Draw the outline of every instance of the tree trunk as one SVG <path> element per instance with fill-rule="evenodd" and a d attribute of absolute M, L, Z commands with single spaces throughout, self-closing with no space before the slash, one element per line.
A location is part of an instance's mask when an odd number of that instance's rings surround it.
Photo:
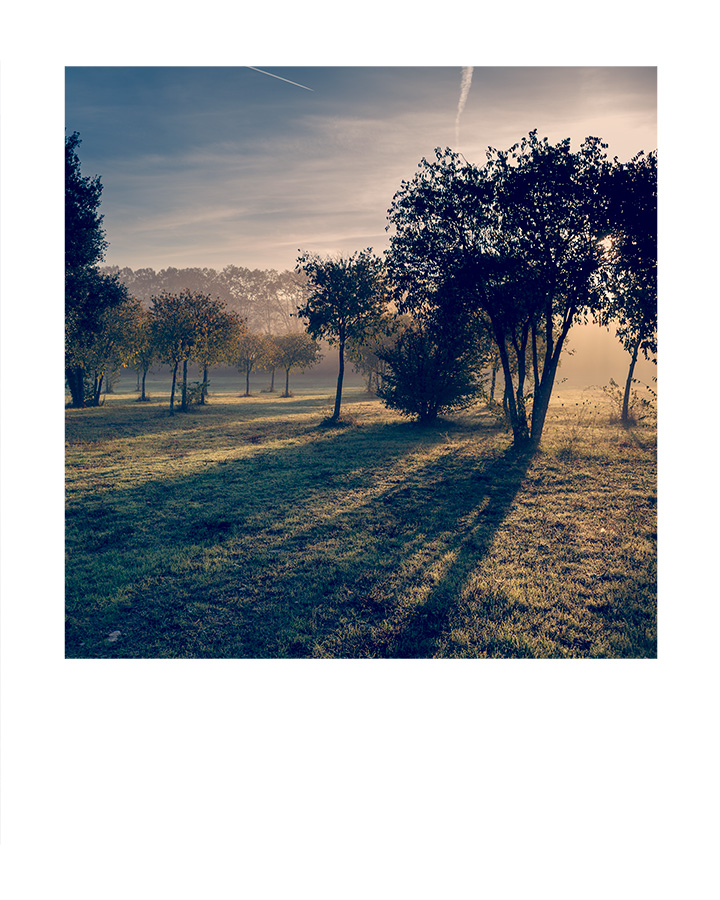
<path fill-rule="evenodd" d="M 575 312 L 574 307 L 570 307 L 565 314 L 565 319 L 560 333 L 555 343 L 552 342 L 552 330 L 548 328 L 548 346 L 552 346 L 552 354 L 546 353 L 542 374 L 533 404 L 530 440 L 533 448 L 537 448 L 540 443 L 562 349 L 573 320 Z"/>
<path fill-rule="evenodd" d="M 208 366 L 204 364 L 203 371 L 203 377 L 201 389 L 200 402 L 201 405 L 205 405 L 205 398 L 207 393 L 208 373 Z"/>
<path fill-rule="evenodd" d="M 286 373 L 285 392 L 283 396 L 286 397 L 286 398 L 290 396 L 289 393 L 289 374 L 290 368 L 286 369 Z"/>
<path fill-rule="evenodd" d="M 74 367 L 66 369 L 66 378 L 71 395 L 71 405 L 76 408 L 82 408 L 85 406 L 84 389 L 84 370 L 80 367 Z"/>
<path fill-rule="evenodd" d="M 183 362 L 182 389 L 181 387 L 181 411 L 186 412 L 188 407 L 187 396 L 187 367 L 188 363 L 186 358 Z"/>
<path fill-rule="evenodd" d="M 274 392 L 275 367 L 273 366 L 271 369 L 271 377 L 270 392 Z"/>
<path fill-rule="evenodd" d="M 146 401 L 145 382 L 148 369 L 144 369 L 142 373 L 141 392 L 141 401 Z"/>
<path fill-rule="evenodd" d="M 179 363 L 177 361 L 174 365 L 172 377 L 171 395 L 170 400 L 170 411 L 171 415 L 174 415 L 174 398 L 175 394 L 176 384 L 177 371 Z"/>
<path fill-rule="evenodd" d="M 341 340 L 339 347 L 339 368 L 334 411 L 330 421 L 337 421 L 340 413 L 342 388 L 344 372 L 344 340 Z"/>
<path fill-rule="evenodd" d="M 513 388 L 513 381 L 509 358 L 504 334 L 500 326 L 493 322 L 493 332 L 495 341 L 499 354 L 502 367 L 505 386 L 503 404 L 509 419 L 513 434 L 513 442 L 516 447 L 523 447 L 528 443 L 529 437 L 528 427 L 520 383 L 516 394 Z M 518 409 L 518 400 L 522 402 Z"/>
<path fill-rule="evenodd" d="M 103 373 L 101 370 L 99 377 L 96 371 L 93 390 L 93 398 L 92 405 L 96 407 L 100 405 L 100 396 L 102 391 L 103 377 Z"/>
<path fill-rule="evenodd" d="M 550 363 L 550 370 L 545 370 L 533 399 L 533 405 L 530 438 L 531 444 L 535 447 L 539 446 L 551 397 L 556 371 L 556 364 Z"/>
<path fill-rule="evenodd" d="M 537 332 L 536 325 L 533 321 L 532 328 L 532 358 L 533 366 L 534 388 L 535 394 L 539 389 L 541 380 L 539 372 L 539 366 L 537 346 Z"/>
<path fill-rule="evenodd" d="M 246 366 L 246 387 L 245 396 L 250 396 L 250 385 L 249 383 L 251 367 L 248 363 Z"/>
<path fill-rule="evenodd" d="M 633 380 L 634 369 L 638 358 L 641 339 L 640 334 L 634 345 L 628 374 L 625 387 L 623 401 L 621 416 L 621 423 L 626 426 L 630 424 L 629 402 L 630 400 L 631 387 Z"/>

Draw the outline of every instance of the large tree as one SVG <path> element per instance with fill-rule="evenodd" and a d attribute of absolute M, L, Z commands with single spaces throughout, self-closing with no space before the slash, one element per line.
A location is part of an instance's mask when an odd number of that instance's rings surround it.
<path fill-rule="evenodd" d="M 306 330 L 315 339 L 325 338 L 330 344 L 338 347 L 338 374 L 334 410 L 329 422 L 338 422 L 340 414 L 346 347 L 349 341 L 360 342 L 367 331 L 372 328 L 381 316 L 385 300 L 385 290 L 382 260 L 374 254 L 371 247 L 348 256 L 324 257 L 306 251 L 298 257 L 296 270 L 307 278 L 308 296 L 298 307 L 298 316 L 306 322 Z"/>
<path fill-rule="evenodd" d="M 87 376 L 87 357 L 97 337 L 102 330 L 106 312 L 127 301 L 127 291 L 115 275 L 103 275 L 96 266 L 104 257 L 107 244 L 99 210 L 102 188 L 99 176 L 85 177 L 81 174 L 77 148 L 81 142 L 77 132 L 65 139 L 65 274 L 66 378 L 74 407 L 85 406 L 89 386 Z M 95 392 L 90 388 L 89 395 L 94 398 Z"/>
<path fill-rule="evenodd" d="M 616 326 L 617 336 L 631 357 L 623 395 L 621 419 L 624 424 L 630 424 L 630 398 L 635 368 L 640 352 L 647 359 L 654 358 L 657 352 L 657 151 L 646 154 L 640 153 L 624 165 L 616 160 L 608 178 L 610 203 L 608 236 L 604 242 L 604 285 L 608 295 L 599 317 L 602 324 Z"/>
<path fill-rule="evenodd" d="M 571 152 L 569 139 L 554 145 L 532 133 L 507 151 L 488 150 L 486 165 L 477 167 L 450 150 L 436 150 L 435 161 L 422 160 L 415 178 L 402 184 L 387 215 L 395 228 L 387 261 L 399 308 L 411 312 L 440 297 L 456 307 L 485 318 L 497 345 L 504 376 L 507 407 L 516 447 L 538 446 L 561 353 L 571 325 L 598 306 L 597 278 L 605 211 L 599 188 L 607 163 L 600 140 L 588 137 L 577 152 Z"/>

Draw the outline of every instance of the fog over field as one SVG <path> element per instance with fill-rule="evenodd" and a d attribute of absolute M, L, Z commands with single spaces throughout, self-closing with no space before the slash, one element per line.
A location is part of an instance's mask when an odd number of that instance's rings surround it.
<path fill-rule="evenodd" d="M 607 385 L 611 378 L 621 384 L 626 377 L 630 358 L 619 342 L 613 330 L 592 324 L 584 325 L 580 324 L 573 327 L 568 338 L 568 350 L 575 350 L 571 355 L 567 353 L 563 354 L 556 381 L 556 389 Z M 635 378 L 655 389 L 653 380 L 657 375 L 657 365 L 640 357 L 635 369 Z"/>

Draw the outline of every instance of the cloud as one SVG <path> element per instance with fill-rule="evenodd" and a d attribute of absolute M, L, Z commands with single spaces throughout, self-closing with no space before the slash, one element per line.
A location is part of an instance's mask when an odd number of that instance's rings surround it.
<path fill-rule="evenodd" d="M 251 69 L 258 72 L 283 81 L 289 84 L 297 86 L 309 91 L 313 91 L 313 89 L 308 87 L 273 74 L 252 66 L 247 66 L 247 68 Z"/>
<path fill-rule="evenodd" d="M 474 67 L 462 67 L 461 86 L 455 126 L 455 133 L 456 147 L 459 147 L 460 121 L 462 113 L 464 109 L 471 86 Z"/>

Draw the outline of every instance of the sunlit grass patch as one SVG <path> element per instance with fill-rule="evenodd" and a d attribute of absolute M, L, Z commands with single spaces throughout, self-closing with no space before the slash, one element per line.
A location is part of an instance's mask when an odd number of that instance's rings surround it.
<path fill-rule="evenodd" d="M 297 392 L 293 398 L 216 395 L 209 406 L 170 418 L 166 410 L 119 397 L 102 409 L 67 411 L 67 656 L 138 657 L 614 657 L 655 655 L 655 553 L 656 539 L 654 430 L 613 427 L 602 407 L 587 416 L 571 391 L 554 401 L 541 450 L 529 461 L 508 453 L 509 438 L 478 408 L 430 428 L 419 428 L 393 414 L 359 390 L 347 392 L 353 423 L 339 430 L 319 427 L 328 410 L 328 391 Z"/>

